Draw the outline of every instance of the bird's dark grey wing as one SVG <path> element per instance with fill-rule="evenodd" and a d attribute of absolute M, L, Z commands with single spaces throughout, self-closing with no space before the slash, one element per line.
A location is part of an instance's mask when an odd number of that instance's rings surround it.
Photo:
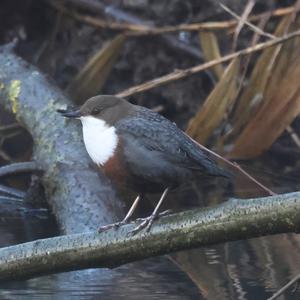
<path fill-rule="evenodd" d="M 134 139 L 135 147 L 145 148 L 160 156 L 161 159 L 166 160 L 175 165 L 184 168 L 201 172 L 205 175 L 228 176 L 227 172 L 217 166 L 215 162 L 205 153 L 174 124 L 162 116 L 150 110 L 142 108 L 134 116 L 120 121 L 115 125 L 118 132 L 119 132 L 130 140 L 132 145 Z"/>

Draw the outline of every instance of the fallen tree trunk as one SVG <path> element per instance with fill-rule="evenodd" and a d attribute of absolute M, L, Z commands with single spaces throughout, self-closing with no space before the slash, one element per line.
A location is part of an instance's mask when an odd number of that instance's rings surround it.
<path fill-rule="evenodd" d="M 300 226 L 300 192 L 292 193 L 262 198 L 250 199 L 232 199 L 214 208 L 198 209 L 164 217 L 154 224 L 150 233 L 146 234 L 140 233 L 131 237 L 129 233 L 133 228 L 135 223 L 123 226 L 117 230 L 113 229 L 100 234 L 96 232 L 70 235 L 41 240 L 0 249 L 0 280 L 9 280 L 35 276 L 56 272 L 67 271 L 92 267 L 113 267 L 130 262 L 146 258 L 201 246 L 236 240 L 256 237 L 266 235 L 289 232 L 299 232 Z"/>
<path fill-rule="evenodd" d="M 57 113 L 55 109 L 72 104 L 58 88 L 51 84 L 48 79 L 35 68 L 9 51 L 8 47 L 2 47 L 0 51 L 0 106 L 5 108 L 10 112 L 14 114 L 17 119 L 32 135 L 34 142 L 34 158 L 39 166 L 44 170 L 43 181 L 48 201 L 51 206 L 63 232 L 68 233 L 82 232 L 97 228 L 101 224 L 106 224 L 119 219 L 122 211 L 120 203 L 116 198 L 115 194 L 106 178 L 94 169 L 83 145 L 80 125 L 75 122 L 68 122 Z"/>

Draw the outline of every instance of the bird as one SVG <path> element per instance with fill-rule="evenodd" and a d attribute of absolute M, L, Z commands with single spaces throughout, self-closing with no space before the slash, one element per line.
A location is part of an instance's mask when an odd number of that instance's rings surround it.
<path fill-rule="evenodd" d="M 196 142 L 186 135 L 177 125 L 161 115 L 143 106 L 135 105 L 120 97 L 109 95 L 98 95 L 88 99 L 79 109 L 61 109 L 57 111 L 67 118 L 73 118 L 81 120 L 84 145 L 91 159 L 113 183 L 121 183 L 137 193 L 137 197 L 123 220 L 119 222 L 100 227 L 99 231 L 118 226 L 128 223 L 138 204 L 146 193 L 161 193 L 161 197 L 151 215 L 143 219 L 141 223 L 132 230 L 133 235 L 143 229 L 149 231 L 154 221 L 159 216 L 159 209 L 169 191 L 195 178 L 212 177 L 232 177 L 228 171 L 218 166 L 212 158 L 198 146 Z"/>

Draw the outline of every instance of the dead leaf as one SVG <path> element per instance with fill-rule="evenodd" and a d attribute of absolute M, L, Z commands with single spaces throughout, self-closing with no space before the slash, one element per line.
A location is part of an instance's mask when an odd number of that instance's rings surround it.
<path fill-rule="evenodd" d="M 248 159 L 259 155 L 269 148 L 277 138 L 281 135 L 284 130 L 300 113 L 300 88 L 299 84 L 300 72 L 300 51 L 299 53 L 300 41 L 299 37 L 285 43 L 281 47 L 280 51 L 276 58 L 273 69 L 271 73 L 270 80 L 263 85 L 265 89 L 263 103 L 261 104 L 236 141 L 229 157 L 233 158 Z M 290 30 L 294 30 L 294 27 L 300 26 L 295 24 Z"/>
<path fill-rule="evenodd" d="M 271 47 L 263 51 L 263 52 L 258 59 L 253 70 L 248 84 L 239 98 L 235 112 L 233 118 L 233 128 L 232 130 L 226 139 L 231 138 L 235 136 L 240 133 L 243 127 L 245 126 L 255 113 L 257 109 L 264 99 L 264 95 L 267 84 L 269 81 L 272 74 L 273 77 L 274 62 L 280 50 L 282 45 L 276 45 L 278 46 Z M 275 36 L 281 36 L 285 33 L 290 23 L 290 16 L 286 16 L 280 23 L 274 33 Z"/>
<path fill-rule="evenodd" d="M 210 94 L 203 105 L 200 111 L 196 115 L 189 123 L 187 131 L 189 135 L 200 143 L 205 144 L 206 140 L 212 133 L 215 128 L 219 125 L 223 118 L 229 106 L 231 106 L 236 97 L 237 87 L 237 78 L 239 70 L 239 59 L 235 58 L 226 69 L 220 80 Z"/>
<path fill-rule="evenodd" d="M 106 81 L 108 76 L 109 75 L 122 48 L 126 39 L 126 35 L 119 35 L 105 45 L 97 53 L 92 56 L 83 68 L 71 82 L 67 88 L 67 91 L 71 96 L 76 103 L 81 103 L 87 99 L 95 95 L 99 92 Z"/>
<path fill-rule="evenodd" d="M 211 31 L 199 31 L 199 36 L 201 47 L 202 48 L 205 60 L 208 61 L 217 59 L 221 58 L 221 56 L 217 39 L 215 34 Z M 224 72 L 224 69 L 222 65 L 218 64 L 211 69 L 219 80 Z"/>

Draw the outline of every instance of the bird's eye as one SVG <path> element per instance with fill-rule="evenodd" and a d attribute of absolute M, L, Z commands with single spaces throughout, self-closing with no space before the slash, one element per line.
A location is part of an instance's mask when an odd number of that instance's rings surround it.
<path fill-rule="evenodd" d="M 100 109 L 98 108 L 94 108 L 92 111 L 92 115 L 96 115 L 100 113 Z"/>

